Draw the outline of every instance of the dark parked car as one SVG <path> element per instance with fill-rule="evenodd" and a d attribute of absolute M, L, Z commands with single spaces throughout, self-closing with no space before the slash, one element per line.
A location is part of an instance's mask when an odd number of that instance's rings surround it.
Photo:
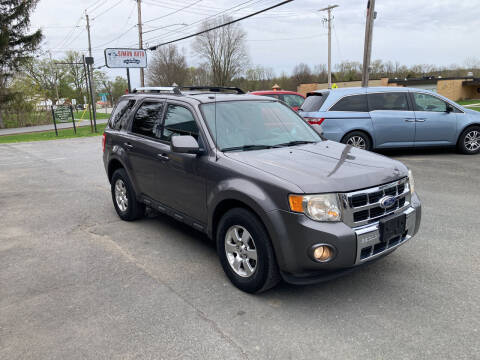
<path fill-rule="evenodd" d="M 344 88 L 332 90 L 322 90 L 309 93 L 299 112 L 308 121 L 313 124 L 321 124 L 328 139 L 345 143 L 367 150 L 387 148 L 456 146 L 461 153 L 468 154 L 476 154 L 480 152 L 480 112 L 468 109 L 438 94 L 422 89 L 398 87 L 370 87 L 368 88 Z"/>
<path fill-rule="evenodd" d="M 282 278 L 289 283 L 306 284 L 332 278 L 390 253 L 415 235 L 420 226 L 421 204 L 415 192 L 412 175 L 402 163 L 352 146 L 326 140 L 294 111 L 276 99 L 252 95 L 221 93 L 233 89 L 217 88 L 142 88 L 122 97 L 113 112 L 103 136 L 103 159 L 110 184 L 114 207 L 122 220 L 133 220 L 143 216 L 146 206 L 171 216 L 206 234 L 215 241 L 220 261 L 227 276 L 239 288 L 248 292 L 259 292 L 274 286 Z"/>

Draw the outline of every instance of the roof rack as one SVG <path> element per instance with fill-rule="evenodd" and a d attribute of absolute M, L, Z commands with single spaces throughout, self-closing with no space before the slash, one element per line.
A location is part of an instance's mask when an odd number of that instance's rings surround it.
<path fill-rule="evenodd" d="M 133 89 L 132 93 L 144 92 L 145 93 L 172 93 L 176 95 L 183 95 L 178 87 L 140 87 L 138 88 Z"/>
<path fill-rule="evenodd" d="M 245 92 L 241 89 L 237 87 L 233 87 L 213 86 L 182 86 L 181 89 L 184 90 L 206 90 L 210 92 L 223 92 L 234 91 L 238 94 L 245 94 Z"/>

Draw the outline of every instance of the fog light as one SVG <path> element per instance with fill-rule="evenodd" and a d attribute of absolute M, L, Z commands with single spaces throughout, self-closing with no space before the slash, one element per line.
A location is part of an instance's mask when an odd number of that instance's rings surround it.
<path fill-rule="evenodd" d="M 332 248 L 330 246 L 326 245 L 319 245 L 321 246 L 316 246 L 313 251 L 313 256 L 316 261 L 325 262 L 330 260 L 333 258 L 334 252 Z"/>

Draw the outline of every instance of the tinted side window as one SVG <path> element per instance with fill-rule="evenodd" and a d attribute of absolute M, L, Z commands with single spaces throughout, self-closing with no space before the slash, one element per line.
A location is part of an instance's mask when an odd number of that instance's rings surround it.
<path fill-rule="evenodd" d="M 362 112 L 368 112 L 367 105 L 367 99 L 366 95 L 353 95 L 351 96 L 347 96 L 338 101 L 335 105 L 331 107 L 329 111 L 341 111 Z"/>
<path fill-rule="evenodd" d="M 115 108 L 109 120 L 109 127 L 115 130 L 119 130 L 125 127 L 126 120 L 127 120 L 131 110 L 135 104 L 135 100 L 130 100 L 124 99 L 119 102 Z"/>
<path fill-rule="evenodd" d="M 446 112 L 446 103 L 442 100 L 430 95 L 421 93 L 413 93 L 414 100 L 415 104 L 415 109 L 418 111 Z"/>
<path fill-rule="evenodd" d="M 409 109 L 407 98 L 407 93 L 399 92 L 391 92 L 389 93 L 380 93 L 368 94 L 368 99 L 369 107 L 370 111 L 379 110 L 389 110 L 408 111 Z"/>
<path fill-rule="evenodd" d="M 289 94 L 285 94 L 280 96 L 284 99 L 282 99 L 285 103 L 291 107 L 299 107 L 303 104 L 304 100 L 304 98 L 298 95 Z"/>
<path fill-rule="evenodd" d="M 278 95 L 274 94 L 266 94 L 261 96 L 265 96 L 270 97 L 272 98 L 279 99 Z"/>
<path fill-rule="evenodd" d="M 327 92 L 315 93 L 307 94 L 307 98 L 304 101 L 301 107 L 301 111 L 308 112 L 314 112 L 319 111 L 321 107 L 327 98 L 329 94 L 328 90 Z"/>
<path fill-rule="evenodd" d="M 144 102 L 139 108 L 136 113 L 133 121 L 132 130 L 134 133 L 150 137 L 160 137 L 161 123 L 162 114 L 164 105 L 163 106 L 163 102 Z"/>
<path fill-rule="evenodd" d="M 169 104 L 165 116 L 164 125 L 163 129 L 162 140 L 170 141 L 172 135 L 190 135 L 198 140 L 198 128 L 192 113 L 186 108 L 182 106 L 171 104 Z"/>

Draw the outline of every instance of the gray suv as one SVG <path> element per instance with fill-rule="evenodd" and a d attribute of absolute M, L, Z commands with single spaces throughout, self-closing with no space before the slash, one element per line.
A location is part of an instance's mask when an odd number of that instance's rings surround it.
<path fill-rule="evenodd" d="M 163 88 L 142 88 L 121 98 L 112 114 L 103 137 L 103 159 L 110 184 L 114 207 L 121 219 L 129 221 L 143 217 L 146 206 L 186 223 L 215 241 L 221 264 L 230 281 L 243 291 L 254 293 L 266 290 L 277 284 L 280 279 L 293 284 L 309 284 L 336 277 L 390 253 L 417 233 L 421 217 L 421 204 L 415 192 L 411 172 L 400 162 L 357 148 L 324 139 L 318 129 L 309 124 L 286 105 L 273 98 L 243 94 L 240 89 L 215 87 Z"/>

